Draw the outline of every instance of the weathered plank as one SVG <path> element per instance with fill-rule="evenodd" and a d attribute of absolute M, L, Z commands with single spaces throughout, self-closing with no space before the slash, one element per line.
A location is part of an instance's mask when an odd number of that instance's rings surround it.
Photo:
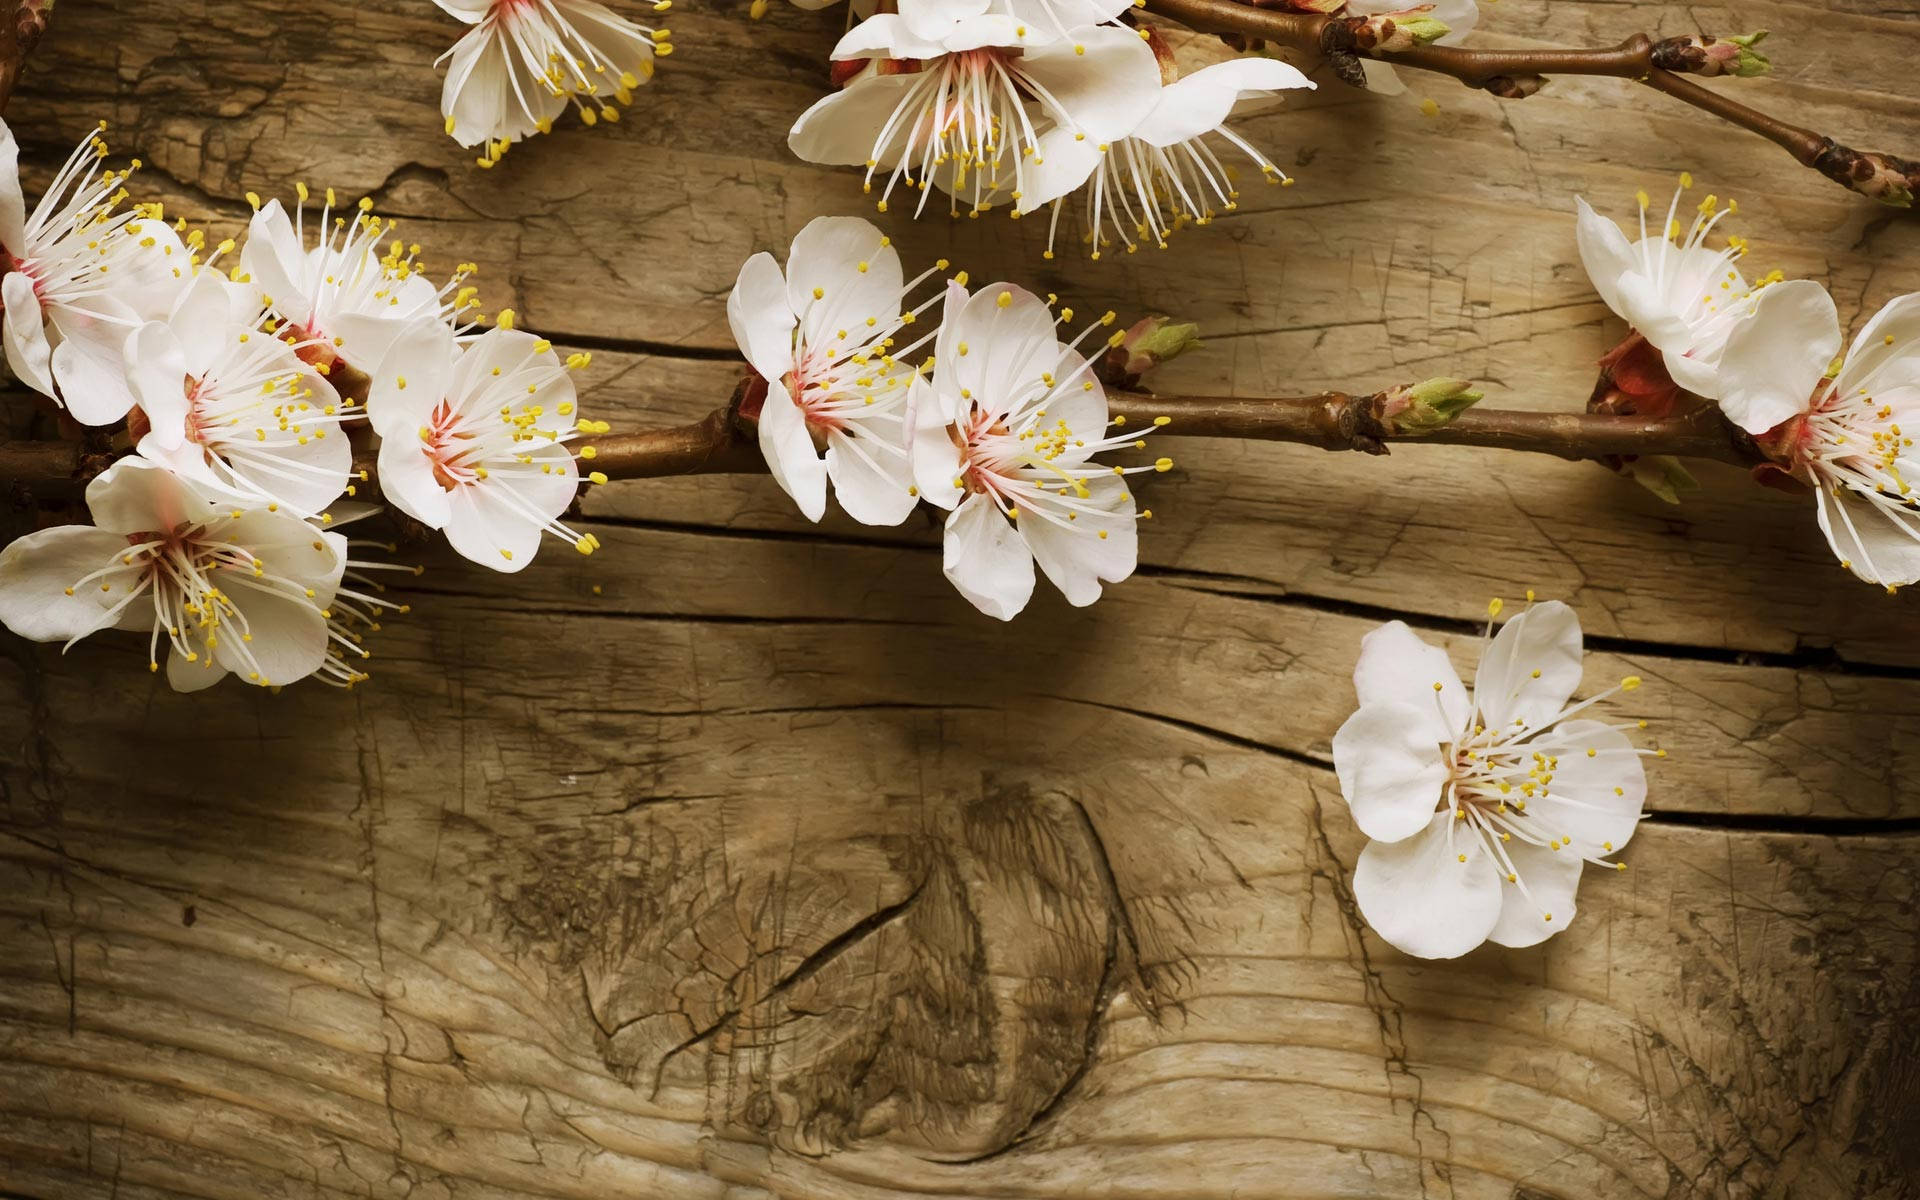
<path fill-rule="evenodd" d="M 1047 592 L 1011 627 L 978 617 L 941 580 L 933 526 L 807 525 L 766 477 L 667 480 L 596 489 L 583 506 L 604 554 L 556 552 L 509 578 L 429 552 L 409 616 L 388 622 L 366 688 L 174 697 L 108 638 L 69 653 L 0 641 L 0 1100 L 0 1192 L 47 1197 L 583 1197 L 1899 1196 L 1915 1174 L 1917 683 L 1912 603 L 1875 594 L 1833 568 L 1807 509 L 1719 471 L 1679 510 L 1591 467 L 1412 446 L 1385 460 L 1173 439 L 1176 472 L 1147 479 L 1143 572 L 1085 612 Z M 624 123 L 536 140 L 483 173 L 439 133 L 432 59 L 457 29 L 430 4 L 259 7 L 226 0 L 64 6 L 10 114 L 39 172 L 100 115 L 175 211 L 234 230 L 248 189 L 286 192 L 295 178 L 377 196 L 440 261 L 479 260 L 489 301 L 595 351 L 587 399 L 620 427 L 695 418 L 732 390 L 723 300 L 740 261 L 822 212 L 863 212 L 854 178 L 790 160 L 783 131 L 815 95 L 836 14 L 675 12 L 677 53 Z M 1326 87 L 1247 124 L 1299 178 L 1160 256 L 1041 263 L 1035 223 L 886 219 L 903 252 L 1060 292 L 1086 310 L 1164 308 L 1203 322 L 1212 344 L 1156 381 L 1169 390 L 1293 391 L 1459 373 L 1491 380 L 1494 403 L 1576 405 L 1617 326 L 1591 296 L 1572 247 L 1571 194 L 1618 201 L 1683 169 L 1740 200 L 1758 263 L 1829 282 L 1848 317 L 1920 285 L 1920 225 L 1859 204 L 1756 143 L 1614 80 L 1562 81 L 1520 105 L 1437 85 L 1440 116 Z M 1541 948 L 1423 965 L 1387 949 L 1359 925 L 1346 881 L 1360 844 L 1325 764 L 1362 631 L 1401 612 L 1468 666 L 1486 598 L 1531 588 L 1576 604 L 1593 638 L 1589 691 L 1631 671 L 1649 681 L 1618 706 L 1666 749 L 1625 875 L 1589 879 L 1575 923 Z M 1613 41 L 1630 31 L 1774 29 L 1778 76 L 1718 83 L 1864 146 L 1920 145 L 1920 104 L 1906 87 L 1901 10 L 1503 3 L 1487 12 L 1486 44 Z"/>

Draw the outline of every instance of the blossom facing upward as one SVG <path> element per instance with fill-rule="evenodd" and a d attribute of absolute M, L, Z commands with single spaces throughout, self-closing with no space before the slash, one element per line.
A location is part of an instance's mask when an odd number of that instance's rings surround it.
<path fill-rule="evenodd" d="M 1045 256 L 1051 260 L 1066 193 L 1083 187 L 1086 229 L 1082 238 L 1096 261 L 1105 248 L 1118 243 L 1133 253 L 1142 239 L 1165 249 L 1169 234 L 1189 223 L 1206 225 L 1218 211 L 1235 211 L 1239 195 L 1234 173 L 1203 139 L 1213 134 L 1242 152 L 1270 185 L 1293 182 L 1267 156 L 1224 124 L 1236 107 L 1247 99 L 1316 86 L 1291 65 L 1273 59 L 1241 58 L 1208 66 L 1162 87 L 1152 108 L 1127 136 L 1108 143 L 1092 143 L 1058 127 L 1042 136 L 1035 172 L 1041 181 L 1033 193 L 1022 195 L 1017 212 L 1028 213 L 1044 203 L 1039 197 L 1056 196 Z"/>
<path fill-rule="evenodd" d="M 125 416 L 135 401 L 121 368 L 121 347 L 134 328 L 168 311 L 189 263 L 177 237 L 151 207 L 119 208 L 129 196 L 123 185 L 137 161 L 125 172 L 105 168 L 104 123 L 88 133 L 64 163 L 31 214 L 27 213 L 18 174 L 18 145 L 9 127 L 0 124 L 0 260 L 4 350 L 15 376 L 31 388 L 62 403 L 74 419 L 85 425 L 110 425 Z"/>
<path fill-rule="evenodd" d="M 1364 918 L 1386 941 L 1410 955 L 1429 958 L 1456 958 L 1488 940 L 1510 947 L 1528 947 L 1567 927 L 1575 913 L 1575 893 L 1585 864 L 1625 870 L 1604 857 L 1626 845 L 1642 815 L 1646 787 L 1641 755 L 1617 725 L 1579 716 L 1594 704 L 1640 683 L 1636 676 L 1586 701 L 1570 702 L 1584 672 L 1578 617 L 1563 603 L 1530 605 L 1484 644 L 1473 689 L 1464 687 L 1444 651 L 1426 643 L 1402 622 L 1389 622 L 1366 635 L 1354 677 L 1359 706 L 1331 743 L 1340 787 L 1360 831 L 1370 838 L 1353 871 L 1354 896 Z"/>
<path fill-rule="evenodd" d="M 1836 309 L 1825 289 L 1810 281 L 1793 281 L 1766 288 L 1748 319 L 1738 324 L 1729 337 L 1721 370 L 1721 407 L 1728 417 L 1750 433 L 1799 480 L 1815 489 L 1820 527 L 1843 566 L 1862 579 L 1892 589 L 1920 581 L 1920 511 L 1911 481 L 1920 478 L 1920 454 L 1915 453 L 1913 432 L 1920 427 L 1920 293 L 1893 298 L 1862 327 L 1841 359 L 1842 335 Z"/>
<path fill-rule="evenodd" d="M 1641 236 L 1631 244 L 1615 223 L 1598 215 L 1583 198 L 1578 199 L 1577 240 L 1583 263 L 1597 292 L 1608 307 L 1658 350 L 1671 377 L 1684 388 L 1707 399 L 1719 398 L 1718 367 L 1733 323 L 1751 312 L 1756 290 L 1778 280 L 1777 273 L 1757 286 L 1749 286 L 1735 264 L 1745 251 L 1745 241 L 1735 235 L 1722 250 L 1711 249 L 1705 241 L 1724 217 L 1739 211 L 1734 201 L 1720 209 L 1717 196 L 1709 194 L 1694 210 L 1692 224 L 1682 227 L 1679 216 L 1682 198 L 1694 181 L 1684 173 L 1661 227 L 1650 235 L 1647 221 L 1650 199 L 1644 190 L 1637 194 Z"/>
<path fill-rule="evenodd" d="M 768 388 L 758 419 L 759 443 L 774 478 L 811 521 L 823 516 L 828 480 L 848 514 L 867 524 L 894 525 L 904 520 L 916 503 L 904 415 L 913 370 L 902 361 L 933 337 L 932 330 L 902 347 L 895 340 L 938 296 L 915 309 L 907 307 L 906 295 L 933 272 L 904 283 L 898 253 L 874 225 L 860 218 L 822 217 L 811 221 L 793 241 L 784 275 L 770 253 L 757 253 L 744 264 L 728 301 L 728 316 L 737 344 Z"/>
<path fill-rule="evenodd" d="M 1160 74 L 1152 50 L 1129 29 L 1086 25 L 1059 39 L 1048 26 L 1001 13 L 967 11 L 984 6 L 935 0 L 903 0 L 900 12 L 873 16 L 850 31 L 832 53 L 836 60 L 870 58 L 913 68 L 891 73 L 872 70 L 814 104 L 794 123 L 788 145 L 802 158 L 816 163 L 864 166 L 867 191 L 880 182 L 879 210 L 884 212 L 897 186 L 923 191 L 915 212 L 923 211 L 930 188 L 936 186 L 979 211 L 1005 199 L 1032 205 L 1048 201 L 1080 182 L 1055 171 L 1044 191 L 1036 174 L 1042 131 L 1057 125 L 1072 138 L 1104 144 L 1124 136 L 1154 107 Z"/>
<path fill-rule="evenodd" d="M 332 188 L 327 188 L 318 218 L 309 224 L 306 209 L 310 191 L 299 183 L 295 213 L 290 217 L 277 198 L 261 203 L 257 194 L 247 194 L 254 208 L 234 279 L 251 287 L 261 305 L 272 308 L 284 322 L 278 331 L 287 340 L 300 343 L 302 356 L 325 374 L 339 363 L 369 374 L 402 330 L 425 317 L 435 317 L 463 331 L 478 303 L 476 289 L 465 284 L 477 267 L 462 263 L 447 284 L 438 287 L 427 280 L 417 257 L 420 248 L 395 241 L 383 252 L 380 242 L 392 233 L 395 225 L 373 213 L 371 199 L 363 199 L 350 209 L 339 204 Z"/>
<path fill-rule="evenodd" d="M 1098 464 L 1093 457 L 1108 448 L 1145 445 L 1134 432 L 1109 433 L 1107 397 L 1077 345 L 1114 320 L 1110 312 L 1068 345 L 1055 338 L 1056 321 L 1071 321 L 1071 309 L 1056 317 L 1039 297 L 1007 283 L 990 284 L 970 296 L 960 281 L 948 286 L 931 381 L 914 379 L 912 453 L 918 490 L 931 503 L 950 510 L 943 542 L 943 571 L 981 612 L 1008 621 L 1027 605 L 1035 583 L 1035 563 L 1074 606 L 1088 606 L 1100 597 L 1103 583 L 1124 581 L 1137 565 L 1136 520 L 1151 516 L 1150 510 L 1138 513 L 1125 474 L 1172 468 L 1170 458 L 1135 468 Z M 1118 344 L 1125 333 L 1115 332 L 1107 344 Z"/>
<path fill-rule="evenodd" d="M 669 31 L 639 26 L 594 0 L 434 0 L 440 8 L 473 27 L 439 60 L 449 64 L 441 102 L 446 131 L 463 147 L 485 146 L 477 165 L 491 168 L 514 142 L 551 130 L 552 122 L 572 105 L 586 125 L 619 121 L 621 107 L 632 103 L 633 91 L 652 78 L 656 59 L 672 53 Z M 672 0 L 653 0 L 652 10 L 664 14 Z"/>
<path fill-rule="evenodd" d="M 215 270 L 195 273 L 166 319 L 141 326 L 125 343 L 125 368 L 149 428 L 136 444 L 140 454 L 199 484 L 207 493 L 249 506 L 286 506 L 299 516 L 316 516 L 347 487 L 352 455 L 342 423 L 350 412 L 329 383 L 299 355 L 299 347 L 261 329 L 260 310 Z"/>
<path fill-rule="evenodd" d="M 397 507 L 430 528 L 443 530 L 454 549 L 470 560 L 503 572 L 518 572 L 532 561 L 544 532 L 561 538 L 586 555 L 598 547 L 597 538 L 572 531 L 558 520 L 573 501 L 579 484 L 576 461 L 567 444 L 578 432 L 602 430 L 600 425 L 576 417 L 575 384 L 547 341 L 512 328 L 512 312 L 503 312 L 496 327 L 461 349 L 444 322 L 422 321 L 400 335 L 373 375 L 367 404 L 368 418 L 381 441 L 377 465 L 383 494 Z"/>
<path fill-rule="evenodd" d="M 0 622 L 29 640 L 71 643 L 106 627 L 147 632 L 151 669 L 160 670 L 160 646 L 168 647 L 167 680 L 178 691 L 199 691 L 231 673 L 254 685 L 283 685 L 315 673 L 328 663 L 330 604 L 340 584 L 347 559 L 345 539 L 287 514 L 230 507 L 151 461 L 131 456 L 118 462 L 89 483 L 86 495 L 95 525 L 54 527 L 21 538 L 0 551 Z"/>

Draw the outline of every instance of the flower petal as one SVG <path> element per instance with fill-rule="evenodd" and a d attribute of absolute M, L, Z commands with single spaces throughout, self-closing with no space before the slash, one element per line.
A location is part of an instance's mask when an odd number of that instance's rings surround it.
<path fill-rule="evenodd" d="M 1015 73 L 1042 94 L 1042 104 L 1063 123 L 1084 132 L 1093 140 L 1110 142 L 1129 135 L 1159 100 L 1160 72 L 1154 53 L 1133 30 L 1107 26 L 1079 28 L 1068 39 L 1028 49 L 1015 65 Z"/>
<path fill-rule="evenodd" d="M 1502 879 L 1502 904 L 1499 918 L 1487 939 L 1512 949 L 1529 947 L 1566 928 L 1576 914 L 1575 897 L 1584 862 L 1569 849 L 1554 851 L 1515 839 L 1502 845 L 1519 880 Z"/>
<path fill-rule="evenodd" d="M 1555 853 L 1611 854 L 1627 844 L 1636 830 L 1643 810 L 1647 787 L 1641 755 L 1624 733 L 1599 720 L 1578 719 L 1559 726 L 1535 743 L 1557 759 L 1547 790 L 1529 801 L 1525 819 L 1530 827 L 1550 840 L 1570 841 L 1572 847 Z"/>
<path fill-rule="evenodd" d="M 1501 627 L 1483 655 L 1475 680 L 1474 698 L 1487 727 L 1504 728 L 1519 720 L 1538 730 L 1562 710 L 1579 685 L 1583 672 L 1582 632 L 1577 615 L 1564 603 L 1548 600 L 1514 616 Z"/>
<path fill-rule="evenodd" d="M 760 251 L 744 262 L 728 299 L 727 310 L 730 327 L 740 352 L 762 377 L 777 383 L 793 368 L 793 333 L 797 320 L 787 298 L 787 284 L 773 255 Z"/>
<path fill-rule="evenodd" d="M 383 496 L 397 508 L 432 529 L 443 529 L 452 515 L 448 492 L 435 476 L 432 461 L 415 434 L 408 432 L 396 432 L 390 436 L 383 437 L 378 454 L 378 472 Z"/>
<path fill-rule="evenodd" d="M 898 122 L 885 147 L 878 144 L 879 137 L 897 107 L 910 98 L 909 94 L 934 78 L 927 72 L 900 74 L 864 76 L 816 102 L 799 117 L 789 132 L 788 147 L 801 159 L 818 164 L 863 166 L 872 161 L 888 166 L 896 160 L 912 122 Z"/>
<path fill-rule="evenodd" d="M 126 416 L 136 402 L 124 369 L 125 329 L 97 327 L 86 340 L 69 336 L 54 347 L 50 360 L 52 373 L 69 414 L 81 424 L 98 427 L 114 424 Z"/>
<path fill-rule="evenodd" d="M 1502 907 L 1501 877 L 1482 839 L 1462 831 L 1450 835 L 1450 827 L 1458 823 L 1446 812 L 1437 812 L 1420 833 L 1396 842 L 1370 841 L 1357 859 L 1352 883 L 1355 899 L 1364 919 L 1388 943 L 1410 955 L 1433 959 L 1456 958 L 1483 943 L 1498 921 Z"/>
<path fill-rule="evenodd" d="M 1889 497 L 1876 498 L 1856 492 L 1845 484 L 1824 483 L 1816 489 L 1818 523 L 1841 564 L 1863 580 L 1885 586 L 1903 586 L 1920 582 L 1920 514 Z"/>
<path fill-rule="evenodd" d="M 436 407 L 446 397 L 458 352 L 453 332 L 443 323 L 431 319 L 418 321 L 399 335 L 370 373 L 366 411 L 370 425 L 382 438 L 417 442 L 419 427 L 428 423 Z"/>
<path fill-rule="evenodd" d="M 76 587 L 79 580 L 97 570 L 114 565 L 116 556 L 125 554 L 129 545 L 122 535 L 91 527 L 71 525 L 40 530 L 15 540 L 0 551 L 0 622 L 19 636 L 39 642 L 71 641 L 113 624 L 112 610 L 138 581 L 138 568 L 123 566 L 93 582 Z"/>
<path fill-rule="evenodd" d="M 901 20 L 915 36 L 936 42 L 949 33 L 954 25 L 966 19 L 987 13 L 990 0 L 898 0 L 897 8 Z"/>
<path fill-rule="evenodd" d="M 824 466 L 841 507 L 855 519 L 869 525 L 890 526 L 902 523 L 918 502 L 914 490 L 912 461 L 903 446 L 887 442 L 868 422 L 853 433 L 837 430 L 829 434 Z"/>
<path fill-rule="evenodd" d="M 1834 386 L 1841 396 L 1850 396 L 1864 387 L 1876 392 L 1899 386 L 1920 386 L 1920 292 L 1896 297 L 1885 304 L 1856 335 Z"/>
<path fill-rule="evenodd" d="M 1806 279 L 1772 284 L 1761 291 L 1750 316 L 1736 323 L 1727 340 L 1719 371 L 1719 405 L 1728 418 L 1749 433 L 1761 433 L 1807 410 L 1813 393 L 1843 343 L 1835 305 L 1822 286 Z"/>
<path fill-rule="evenodd" d="M 171 328 L 165 323 L 149 322 L 133 333 L 125 347 L 127 377 L 137 401 L 147 418 L 152 431 L 140 441 L 144 448 L 150 441 L 157 450 L 173 451 L 184 444 L 189 407 L 183 382 L 189 374 L 184 349 Z"/>
<path fill-rule="evenodd" d="M 1427 644 L 1403 622 L 1396 619 L 1365 634 L 1354 674 L 1354 683 L 1360 706 L 1394 702 L 1418 710 L 1426 721 L 1425 730 L 1435 744 L 1458 740 L 1469 719 L 1471 701 L 1445 650 Z"/>
<path fill-rule="evenodd" d="M 1097 142 L 1075 134 L 1072 129 L 1056 125 L 1042 133 L 1036 145 L 1036 152 L 1027 162 L 1017 211 L 1024 215 L 1066 195 L 1084 184 L 1100 165 L 1102 157 Z"/>
<path fill-rule="evenodd" d="M 0 245 L 17 257 L 24 254 L 26 210 L 18 170 L 19 146 L 15 136 L 5 121 L 0 121 Z"/>
<path fill-rule="evenodd" d="M 284 685 L 306 677 L 325 664 L 328 636 L 326 619 L 313 601 L 257 586 L 244 578 L 223 589 L 237 612 L 211 652 L 216 663 L 241 679 L 260 686 Z M 242 628 L 252 640 L 239 637 Z"/>
<path fill-rule="evenodd" d="M 1604 303 L 1616 314 L 1624 318 L 1626 314 L 1619 288 L 1620 280 L 1627 274 L 1637 272 L 1639 258 L 1615 222 L 1598 214 L 1583 198 L 1577 197 L 1576 240 L 1583 264 L 1591 282 Z"/>
<path fill-rule="evenodd" d="M 809 345 L 825 344 L 838 331 L 864 329 L 869 319 L 890 326 L 899 316 L 904 283 L 898 253 L 875 225 L 857 217 L 818 217 L 808 223 L 793 240 L 786 268 L 786 304 L 791 313 L 800 315 Z"/>
<path fill-rule="evenodd" d="M 975 292 L 956 316 L 950 312 L 943 319 L 953 324 L 950 354 L 937 354 L 934 373 L 942 391 L 972 402 L 987 412 L 1005 416 L 1022 400 L 1034 397 L 1043 387 L 1042 378 L 1060 362 L 1061 353 L 1051 309 L 1034 294 L 1009 283 L 992 283 Z"/>
<path fill-rule="evenodd" d="M 944 396 L 923 378 L 917 377 L 912 381 L 908 406 L 914 423 L 909 444 L 914 482 L 922 498 L 941 508 L 953 509 L 966 494 L 956 481 L 961 471 L 961 452 L 949 432 L 951 419 Z"/>
<path fill-rule="evenodd" d="M 235 293 L 238 289 L 216 270 L 200 270 L 193 275 L 181 290 L 165 321 L 181 349 L 183 371 L 197 377 L 201 376 L 239 330 L 234 327 L 236 311 L 241 307 L 236 301 Z M 176 377 L 174 391 L 181 391 L 181 380 Z"/>
<path fill-rule="evenodd" d="M 1026 606 L 1034 587 L 1034 567 L 1031 553 L 1016 529 L 985 494 L 970 495 L 947 519 L 943 542 L 943 571 L 964 597 L 984 613 L 1003 621 L 1010 620 Z"/>
<path fill-rule="evenodd" d="M 758 442 L 775 482 L 790 496 L 810 521 L 819 522 L 825 511 L 827 477 L 825 465 L 808 429 L 804 415 L 783 384 L 771 381 L 758 420 Z"/>
<path fill-rule="evenodd" d="M 1134 499 L 1124 480 L 1110 475 L 1085 481 L 1088 494 L 1080 499 L 1072 520 L 1050 504 L 1043 509 L 1037 501 L 1022 508 L 1018 524 L 1039 568 L 1074 607 L 1092 605 L 1102 594 L 1102 582 L 1117 583 L 1131 576 L 1138 563 L 1137 530 Z"/>
<path fill-rule="evenodd" d="M 189 661 L 176 647 L 169 656 L 166 673 L 169 684 L 178 693 L 191 693 L 201 691 L 218 683 L 226 677 L 228 673 L 209 652 L 199 651 L 195 660 Z"/>
<path fill-rule="evenodd" d="M 313 318 L 312 298 L 306 295 L 303 285 L 307 262 L 303 247 L 280 201 L 276 198 L 268 201 L 252 215 L 240 254 L 240 272 L 250 278 L 252 286 L 284 316 L 301 325 L 308 325 Z"/>
<path fill-rule="evenodd" d="M 51 372 L 51 347 L 46 335 L 44 316 L 31 280 L 19 272 L 10 272 L 0 279 L 0 301 L 4 304 L 4 338 L 7 360 L 17 379 L 42 394 L 51 397 L 57 394 Z"/>
<path fill-rule="evenodd" d="M 1245 57 L 1214 64 L 1164 86 L 1155 105 L 1129 136 L 1164 148 L 1200 136 L 1222 124 L 1240 101 L 1282 90 L 1316 87 L 1297 68 L 1273 58 Z"/>
<path fill-rule="evenodd" d="M 86 489 L 86 499 L 96 527 L 121 535 L 170 530 L 185 521 L 203 522 L 218 514 L 220 507 L 194 487 L 157 464 L 138 457 L 121 458 L 92 481 Z"/>
<path fill-rule="evenodd" d="M 1398 702 L 1365 703 L 1348 718 L 1332 739 L 1332 753 L 1341 789 L 1359 829 L 1375 841 L 1399 842 L 1429 826 L 1443 796 L 1450 772 L 1425 709 Z"/>

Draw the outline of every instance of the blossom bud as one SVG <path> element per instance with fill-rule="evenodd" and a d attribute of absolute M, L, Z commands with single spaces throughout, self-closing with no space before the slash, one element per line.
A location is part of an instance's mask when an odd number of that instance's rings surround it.
<path fill-rule="evenodd" d="M 1711 77 L 1725 75 L 1749 77 L 1765 74 L 1771 70 L 1771 62 L 1753 47 L 1769 35 L 1767 30 L 1761 30 L 1749 35 L 1720 38 L 1704 35 L 1690 35 L 1665 39 L 1655 44 L 1651 53 L 1651 62 L 1659 69 Z"/>
<path fill-rule="evenodd" d="M 1095 373 L 1104 385 L 1125 390 L 1136 387 L 1143 376 L 1162 363 L 1200 345 L 1197 323 L 1175 322 L 1168 316 L 1152 315 L 1135 322 L 1106 352 L 1096 366 Z"/>
<path fill-rule="evenodd" d="M 1473 389 L 1469 381 L 1445 378 L 1435 378 L 1417 384 L 1397 387 L 1383 393 L 1379 408 L 1379 421 L 1388 433 L 1417 436 L 1433 432 L 1453 422 L 1460 414 L 1483 398 L 1483 392 Z"/>
<path fill-rule="evenodd" d="M 1824 175 L 1857 193 L 1892 207 L 1907 208 L 1913 204 L 1915 190 L 1920 190 L 1920 163 L 1881 153 L 1858 151 L 1826 138 L 1825 146 L 1811 164 Z"/>
<path fill-rule="evenodd" d="M 1350 19 L 1353 46 L 1360 51 L 1400 52 L 1429 44 L 1451 32 L 1450 27 L 1430 14 L 1432 5 L 1423 5 L 1403 11 Z"/>

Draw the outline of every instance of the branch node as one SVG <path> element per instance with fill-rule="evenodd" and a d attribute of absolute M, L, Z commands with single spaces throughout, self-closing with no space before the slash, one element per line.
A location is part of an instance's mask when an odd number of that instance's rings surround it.
<path fill-rule="evenodd" d="M 1920 190 L 1920 163 L 1886 154 L 1858 151 L 1829 137 L 1821 139 L 1821 147 L 1809 164 L 1828 178 L 1857 193 L 1892 207 L 1907 208 L 1912 206 L 1916 192 Z"/>
<path fill-rule="evenodd" d="M 1524 99 L 1540 91 L 1549 82 L 1545 76 L 1535 74 L 1499 75 L 1484 80 L 1479 86 L 1484 90 L 1501 99 L 1515 100 Z"/>

